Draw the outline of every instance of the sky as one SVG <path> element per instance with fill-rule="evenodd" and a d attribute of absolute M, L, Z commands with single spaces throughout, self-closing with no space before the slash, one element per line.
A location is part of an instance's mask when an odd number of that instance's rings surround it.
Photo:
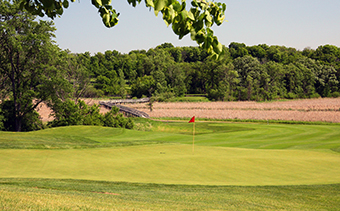
<path fill-rule="evenodd" d="M 330 44 L 340 47 L 340 0 L 215 0 L 215 2 L 224 2 L 227 6 L 225 22 L 221 25 L 212 28 L 221 43 L 226 46 L 233 42 L 244 43 L 248 46 L 262 44 L 292 47 L 302 51 L 306 47 L 314 49 L 321 45 Z M 111 5 L 120 13 L 118 25 L 112 28 L 105 28 L 96 9 L 89 0 L 77 0 L 66 9 L 61 17 L 54 20 L 57 31 L 55 40 L 61 49 L 68 49 L 74 53 L 90 52 L 92 55 L 98 52 L 103 53 L 107 50 L 116 50 L 122 53 L 127 53 L 133 50 L 148 50 L 166 42 L 171 43 L 175 46 L 197 46 L 196 42 L 192 41 L 189 34 L 180 41 L 170 28 L 166 26 L 160 13 L 157 18 L 154 13 L 145 7 L 144 1 L 135 8 L 129 5 L 126 0 L 113 0 Z"/>

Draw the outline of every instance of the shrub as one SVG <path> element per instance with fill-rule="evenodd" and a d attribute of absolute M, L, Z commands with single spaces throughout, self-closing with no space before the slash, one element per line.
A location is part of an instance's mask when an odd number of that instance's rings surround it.
<path fill-rule="evenodd" d="M 333 92 L 332 94 L 331 92 L 331 97 L 336 98 L 340 97 L 340 93 L 338 92 Z"/>
<path fill-rule="evenodd" d="M 164 102 L 169 101 L 169 100 L 174 98 L 175 96 L 175 94 L 174 93 L 170 91 L 165 91 L 167 92 L 158 93 L 156 92 L 153 96 L 154 100 L 158 102 Z"/>
<path fill-rule="evenodd" d="M 114 107 L 110 111 L 105 114 L 100 114 L 98 105 L 89 106 L 83 101 L 79 99 L 77 103 L 69 99 L 65 101 L 57 103 L 53 107 L 54 112 L 53 115 L 55 119 L 47 124 L 52 127 L 62 126 L 79 125 L 94 125 L 103 126 L 124 128 L 131 129 L 134 127 L 134 123 L 131 119 L 125 118 L 122 114 L 118 114 L 120 108 Z"/>
<path fill-rule="evenodd" d="M 310 98 L 320 98 L 321 97 L 318 93 L 314 93 L 310 95 Z"/>
<path fill-rule="evenodd" d="M 287 99 L 295 99 L 299 97 L 294 93 L 290 92 L 286 94 L 285 97 Z"/>
<path fill-rule="evenodd" d="M 104 115 L 103 120 L 103 126 L 114 127 L 121 128 L 125 128 L 130 129 L 134 128 L 134 123 L 131 118 L 126 118 L 120 113 L 118 113 L 119 109 L 117 107 L 113 107 L 110 112 L 108 112 Z"/>

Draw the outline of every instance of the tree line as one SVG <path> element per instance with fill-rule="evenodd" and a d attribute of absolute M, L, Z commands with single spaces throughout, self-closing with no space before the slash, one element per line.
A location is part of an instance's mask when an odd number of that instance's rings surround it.
<path fill-rule="evenodd" d="M 340 48 L 332 45 L 323 45 L 314 50 L 306 47 L 303 51 L 283 46 L 270 46 L 263 44 L 252 46 L 233 42 L 228 47 L 224 47 L 225 54 L 218 60 L 214 59 L 203 49 L 196 47 L 175 47 L 170 43 L 165 43 L 148 50 L 136 50 L 123 54 L 115 50 L 96 54 L 92 56 L 88 52 L 74 55 L 77 59 L 78 65 L 84 68 L 89 76 L 93 87 L 88 89 L 85 95 L 89 97 L 94 96 L 120 96 L 124 98 L 128 94 L 133 97 L 152 96 L 159 100 L 164 100 L 168 98 L 190 94 L 204 94 L 211 100 L 227 101 L 242 100 L 251 100 L 260 101 L 280 99 L 310 98 L 321 97 L 338 97 L 340 88 Z"/>

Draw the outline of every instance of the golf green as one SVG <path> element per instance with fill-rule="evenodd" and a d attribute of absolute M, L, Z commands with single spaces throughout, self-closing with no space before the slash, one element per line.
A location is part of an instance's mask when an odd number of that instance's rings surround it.
<path fill-rule="evenodd" d="M 80 149 L 55 150 L 37 149 L 0 149 L 0 178 L 59 178 L 114 181 L 120 181 L 144 183 L 183 184 L 218 185 L 239 185 L 243 186 L 268 185 L 288 185 L 340 183 L 340 154 L 328 149 L 313 150 L 277 149 L 252 149 L 206 146 L 195 146 L 194 151 L 191 144 L 163 144 L 108 148 Z"/>

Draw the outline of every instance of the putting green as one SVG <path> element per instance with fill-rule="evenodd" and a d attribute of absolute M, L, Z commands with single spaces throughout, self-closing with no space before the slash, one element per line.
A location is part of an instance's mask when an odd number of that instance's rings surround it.
<path fill-rule="evenodd" d="M 340 154 L 327 149 L 319 150 L 302 150 L 252 149 L 230 148 L 206 146 L 196 146 L 193 154 L 191 145 L 179 144 L 165 144 L 161 145 L 149 145 L 125 147 L 94 149 L 48 150 L 22 149 L 0 149 L 0 178 L 7 178 L 13 177 L 20 178 L 62 178 L 96 180 L 117 181 L 148 183 L 181 184 L 222 185 L 288 185 L 340 183 Z"/>

